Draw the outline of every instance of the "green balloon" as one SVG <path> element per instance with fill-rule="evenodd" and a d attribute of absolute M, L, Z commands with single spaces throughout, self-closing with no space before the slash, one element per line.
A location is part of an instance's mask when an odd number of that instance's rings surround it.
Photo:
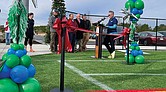
<path fill-rule="evenodd" d="M 134 61 L 134 56 L 130 54 L 129 55 L 129 63 L 133 63 Z M 126 59 L 127 62 L 127 56 L 125 57 Z"/>
<path fill-rule="evenodd" d="M 6 65 L 10 68 L 12 68 L 18 65 L 19 65 L 20 60 L 19 57 L 15 56 L 17 55 L 11 54 L 13 55 L 9 55 L 7 61 L 6 60 Z"/>
<path fill-rule="evenodd" d="M 4 79 L 0 79 L 0 92 L 19 92 L 19 90 L 18 85 L 11 80 L 11 79 L 6 78 Z"/>
<path fill-rule="evenodd" d="M 41 87 L 38 81 L 34 78 L 30 78 L 22 84 L 19 85 L 20 92 L 41 92 Z"/>
<path fill-rule="evenodd" d="M 11 43 L 11 48 L 15 50 L 19 50 L 19 45 L 15 43 L 13 43 L 12 45 Z"/>
<path fill-rule="evenodd" d="M 134 40 L 133 42 L 132 40 L 131 44 L 135 44 Z"/>
<path fill-rule="evenodd" d="M 137 46 L 134 48 L 138 51 L 141 49 L 139 48 L 141 47 Z"/>
<path fill-rule="evenodd" d="M 22 50 L 24 50 L 24 45 L 23 44 L 19 44 L 19 48 Z"/>
<path fill-rule="evenodd" d="M 134 2 L 131 0 L 127 1 L 125 4 L 125 8 L 127 9 L 131 8 L 129 9 L 134 8 Z"/>
<path fill-rule="evenodd" d="M 144 62 L 144 56 L 140 55 L 136 56 L 135 59 L 136 63 L 141 64 L 145 63 Z"/>
<path fill-rule="evenodd" d="M 140 18 L 140 14 L 136 14 L 136 17 L 139 18 Z"/>
<path fill-rule="evenodd" d="M 3 55 L 2 58 L 3 61 L 6 61 L 9 55 L 7 53 Z"/>
<path fill-rule="evenodd" d="M 130 46 L 130 49 L 135 50 L 135 47 L 134 46 Z"/>
<path fill-rule="evenodd" d="M 141 0 L 137 0 L 135 3 L 135 8 L 140 9 L 144 9 L 144 2 Z"/>
<path fill-rule="evenodd" d="M 132 21 L 132 23 L 137 23 L 137 21 Z"/>
<path fill-rule="evenodd" d="M 29 67 L 32 61 L 31 57 L 27 55 L 25 55 L 22 57 L 21 58 L 20 64 L 26 67 Z"/>

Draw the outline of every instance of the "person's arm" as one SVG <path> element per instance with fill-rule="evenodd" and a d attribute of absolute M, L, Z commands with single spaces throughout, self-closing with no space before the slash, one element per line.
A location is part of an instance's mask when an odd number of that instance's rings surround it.
<path fill-rule="evenodd" d="M 114 26 L 107 26 L 108 28 L 113 29 L 117 28 L 117 24 L 112 25 Z"/>
<path fill-rule="evenodd" d="M 53 24 L 52 15 L 49 19 L 48 24 L 49 26 L 53 28 Z"/>

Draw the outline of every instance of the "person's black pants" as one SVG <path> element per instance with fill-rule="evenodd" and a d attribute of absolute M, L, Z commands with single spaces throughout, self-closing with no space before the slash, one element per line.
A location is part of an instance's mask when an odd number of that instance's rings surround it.
<path fill-rule="evenodd" d="M 76 36 L 74 32 L 69 32 L 69 39 L 72 46 L 72 52 L 74 53 L 75 48 L 75 44 Z"/>
<path fill-rule="evenodd" d="M 105 45 L 108 50 L 110 54 L 114 52 L 115 50 L 115 45 L 114 36 L 111 36 L 107 35 L 104 40 L 103 44 Z M 111 47 L 110 48 L 110 46 L 111 46 Z"/>
<path fill-rule="evenodd" d="M 32 44 L 33 38 L 31 37 L 27 38 L 29 37 L 26 37 L 24 43 L 24 44 L 26 47 L 29 41 L 29 45 L 32 46 Z"/>

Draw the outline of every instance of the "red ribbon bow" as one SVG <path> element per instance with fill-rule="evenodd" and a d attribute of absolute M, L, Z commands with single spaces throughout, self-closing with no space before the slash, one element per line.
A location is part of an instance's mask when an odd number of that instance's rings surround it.
<path fill-rule="evenodd" d="M 130 34 L 130 30 L 132 29 L 128 28 L 125 28 L 124 27 L 123 32 L 117 37 L 113 39 L 115 40 L 124 36 L 124 39 L 122 43 L 126 49 L 126 45 L 127 35 Z"/>
<path fill-rule="evenodd" d="M 54 23 L 53 27 L 56 31 L 58 35 L 58 45 L 59 43 L 58 52 L 56 53 L 60 54 L 62 49 L 61 50 L 62 42 L 61 34 L 62 32 L 62 28 L 66 27 L 67 21 L 66 17 L 63 17 L 61 22 L 60 18 L 56 18 L 55 22 Z M 66 50 L 70 52 L 72 51 L 72 47 L 70 41 L 69 42 L 68 30 L 66 30 L 65 37 L 66 37 L 65 42 L 65 50 Z"/>

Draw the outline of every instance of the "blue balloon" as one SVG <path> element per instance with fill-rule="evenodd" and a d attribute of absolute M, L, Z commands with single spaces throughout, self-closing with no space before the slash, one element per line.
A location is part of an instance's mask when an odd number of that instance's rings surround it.
<path fill-rule="evenodd" d="M 24 54 L 23 50 L 17 50 L 15 54 L 17 56 L 20 58 L 20 57 L 24 56 Z"/>
<path fill-rule="evenodd" d="M 11 79 L 16 83 L 21 83 L 25 82 L 28 78 L 28 70 L 25 66 L 19 65 L 15 67 L 11 70 L 10 75 Z"/>
<path fill-rule="evenodd" d="M 131 21 L 138 21 L 138 19 L 134 18 L 133 17 Z"/>
<path fill-rule="evenodd" d="M 5 78 L 9 78 L 10 76 L 11 67 L 10 69 L 5 63 L 4 65 L 1 72 L 0 73 L 0 79 Z"/>
<path fill-rule="evenodd" d="M 31 64 L 28 68 L 29 77 L 34 77 L 35 73 L 36 75 L 36 70 L 33 64 Z"/>
<path fill-rule="evenodd" d="M 137 8 L 133 8 L 131 11 L 134 15 L 139 14 L 139 12 Z"/>
<path fill-rule="evenodd" d="M 137 11 L 140 13 L 138 14 L 142 15 L 143 14 L 143 10 L 142 9 Z"/>
<path fill-rule="evenodd" d="M 140 53 L 136 50 L 132 50 L 131 53 L 133 56 L 138 56 L 139 54 Z"/>
<path fill-rule="evenodd" d="M 138 0 L 133 0 L 131 1 L 136 2 Z"/>
<path fill-rule="evenodd" d="M 15 54 L 15 50 L 11 48 L 7 50 L 9 51 L 7 53 L 8 55 Z"/>
<path fill-rule="evenodd" d="M 139 52 L 139 55 L 143 55 L 143 51 L 141 50 L 137 51 Z"/>
<path fill-rule="evenodd" d="M 28 54 L 27 53 L 27 50 L 25 49 L 23 50 L 22 50 L 24 55 Z"/>
<path fill-rule="evenodd" d="M 134 46 L 136 46 L 134 47 L 139 46 L 139 45 L 135 43 L 131 45 Z"/>

